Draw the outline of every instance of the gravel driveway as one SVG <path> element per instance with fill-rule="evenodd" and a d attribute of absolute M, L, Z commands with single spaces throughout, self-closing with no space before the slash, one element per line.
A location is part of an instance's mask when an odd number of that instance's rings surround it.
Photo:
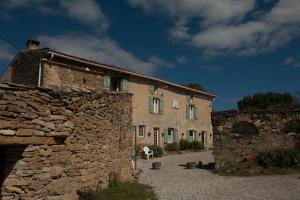
<path fill-rule="evenodd" d="M 300 183 L 299 174 L 293 175 L 276 175 L 268 176 L 246 177 L 232 177 L 215 175 L 206 170 L 198 169 L 185 169 L 182 165 L 189 161 L 202 161 L 205 165 L 205 163 L 213 160 L 211 152 L 200 152 L 196 153 L 190 153 L 178 155 L 171 155 L 160 158 L 151 159 L 150 161 L 140 160 L 138 162 L 138 168 L 143 169 L 139 179 L 141 183 L 149 184 L 154 187 L 157 194 L 161 200 L 242 200 L 300 200 Z M 156 171 L 151 169 L 151 162 L 158 161 L 162 162 L 162 168 Z"/>

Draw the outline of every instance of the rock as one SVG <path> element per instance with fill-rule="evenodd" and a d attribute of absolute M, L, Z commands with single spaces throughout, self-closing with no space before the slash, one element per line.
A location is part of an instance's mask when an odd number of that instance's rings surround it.
<path fill-rule="evenodd" d="M 61 120 L 66 120 L 66 117 L 61 115 L 51 115 L 50 117 L 50 121 Z"/>
<path fill-rule="evenodd" d="M 53 130 L 55 129 L 55 125 L 51 122 L 46 122 L 39 119 L 34 119 L 33 118 L 32 123 L 45 127 L 50 129 Z"/>
<path fill-rule="evenodd" d="M 19 194 L 23 193 L 22 189 L 21 189 L 17 187 L 11 186 L 7 186 L 4 188 L 10 192 L 16 193 L 20 193 Z"/>
<path fill-rule="evenodd" d="M 16 133 L 17 136 L 21 136 L 26 137 L 27 136 L 28 137 L 33 135 L 33 130 L 31 129 L 18 129 Z"/>
<path fill-rule="evenodd" d="M 74 128 L 74 125 L 72 121 L 66 121 L 64 124 L 65 127 L 70 128 Z"/>
<path fill-rule="evenodd" d="M 58 195 L 62 195 L 66 193 L 70 193 L 72 190 L 72 188 L 70 178 L 59 178 L 61 179 L 53 180 L 52 180 L 49 186 L 49 194 L 52 196 Z"/>
<path fill-rule="evenodd" d="M 11 128 L 11 127 L 13 123 L 12 121 L 0 120 L 0 129 L 4 129 Z"/>
<path fill-rule="evenodd" d="M 0 135 L 12 136 L 16 134 L 16 131 L 14 130 L 0 130 Z"/>
<path fill-rule="evenodd" d="M 20 116 L 26 119 L 33 119 L 37 118 L 37 115 L 33 113 L 21 113 Z"/>
<path fill-rule="evenodd" d="M 55 178 L 60 178 L 62 175 L 63 170 L 62 167 L 58 166 L 54 166 L 50 168 L 50 174 L 51 178 L 57 179 Z"/>
<path fill-rule="evenodd" d="M 15 116 L 14 112 L 4 111 L 0 111 L 0 116 L 10 117 L 14 117 Z"/>
<path fill-rule="evenodd" d="M 8 178 L 4 180 L 3 185 L 8 186 L 14 185 L 15 186 L 27 186 L 31 184 L 32 180 L 32 178 L 19 178 L 21 179 L 15 178 Z"/>

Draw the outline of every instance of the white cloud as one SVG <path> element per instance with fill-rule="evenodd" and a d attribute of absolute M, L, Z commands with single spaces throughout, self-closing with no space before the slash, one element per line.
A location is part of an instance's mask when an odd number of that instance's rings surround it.
<path fill-rule="evenodd" d="M 74 19 L 84 24 L 88 25 L 95 26 L 98 31 L 102 32 L 106 30 L 109 25 L 109 21 L 103 13 L 99 4 L 94 0 L 87 0 L 83 1 L 79 0 L 55 0 L 51 1 L 41 0 L 5 0 L 0 3 L 0 11 L 4 9 L 6 11 L 23 8 L 31 8 L 45 15 L 66 15 L 73 19 Z"/>
<path fill-rule="evenodd" d="M 13 48 L 7 44 L 0 41 L 0 60 L 3 61 L 7 61 L 12 59 L 15 53 Z"/>
<path fill-rule="evenodd" d="M 69 16 L 85 24 L 91 25 L 95 25 L 100 29 L 98 30 L 103 31 L 107 30 L 108 26 L 109 26 L 109 22 L 105 15 L 103 13 L 99 4 L 93 0 L 84 0 L 86 1 L 78 0 L 60 0 L 60 5 L 68 12 Z"/>
<path fill-rule="evenodd" d="M 295 68 L 300 68 L 300 61 L 292 57 L 288 57 L 285 61 L 285 65 Z"/>
<path fill-rule="evenodd" d="M 187 62 L 187 60 L 185 56 L 178 56 L 176 59 L 177 62 L 181 64 L 183 64 Z"/>
<path fill-rule="evenodd" d="M 104 63 L 122 66 L 135 71 L 151 75 L 158 67 L 172 67 L 172 64 L 156 56 L 151 56 L 147 61 L 143 61 L 127 51 L 121 48 L 115 41 L 108 37 L 101 38 L 91 35 L 73 35 L 63 34 L 65 35 L 51 36 L 43 35 L 38 38 L 41 42 L 43 44 L 46 46 L 56 50 L 66 52 L 70 54 L 86 58 L 91 59 Z"/>
<path fill-rule="evenodd" d="M 281 0 L 275 4 L 270 10 L 261 10 L 254 0 L 225 0 L 221 1 L 203 0 L 187 0 L 183 1 L 179 0 L 170 1 L 150 0 L 128 0 L 129 4 L 135 7 L 140 7 L 149 13 L 157 12 L 169 16 L 174 22 L 174 27 L 170 29 L 169 33 L 171 38 L 176 41 L 183 41 L 200 49 L 204 54 L 213 55 L 235 54 L 238 55 L 251 55 L 261 52 L 272 51 L 281 46 L 289 42 L 300 35 L 300 0 Z"/>

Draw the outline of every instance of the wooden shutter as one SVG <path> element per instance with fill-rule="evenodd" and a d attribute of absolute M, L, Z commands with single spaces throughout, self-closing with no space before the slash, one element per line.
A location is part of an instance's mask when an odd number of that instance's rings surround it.
<path fill-rule="evenodd" d="M 185 138 L 188 142 L 189 140 L 189 131 L 187 129 L 186 134 L 186 136 Z"/>
<path fill-rule="evenodd" d="M 154 93 L 155 91 L 155 85 L 151 84 L 149 86 L 149 91 L 150 93 Z"/>
<path fill-rule="evenodd" d="M 194 107 L 194 119 L 197 119 L 197 108 L 195 104 Z"/>
<path fill-rule="evenodd" d="M 106 90 L 110 90 L 111 88 L 111 77 L 109 76 L 104 76 L 104 89 Z"/>
<path fill-rule="evenodd" d="M 121 90 L 124 91 L 128 91 L 128 80 L 124 79 L 122 79 L 121 84 Z"/>
<path fill-rule="evenodd" d="M 173 134 L 174 140 L 173 138 L 174 142 L 178 143 L 179 141 L 178 134 L 178 130 L 176 129 L 174 129 L 174 136 Z"/>
<path fill-rule="evenodd" d="M 191 99 L 191 95 L 186 95 L 186 98 L 189 103 Z"/>
<path fill-rule="evenodd" d="M 153 113 L 154 108 L 153 103 L 153 97 L 149 97 L 149 112 L 152 113 Z"/>
<path fill-rule="evenodd" d="M 167 138 L 168 134 L 168 128 L 165 128 L 164 133 L 164 141 L 165 145 L 167 142 L 168 136 Z"/>
<path fill-rule="evenodd" d="M 163 98 L 160 98 L 159 101 L 159 113 L 162 114 L 163 112 L 164 105 Z"/>
<path fill-rule="evenodd" d="M 186 118 L 189 119 L 189 104 L 187 104 L 186 107 Z"/>

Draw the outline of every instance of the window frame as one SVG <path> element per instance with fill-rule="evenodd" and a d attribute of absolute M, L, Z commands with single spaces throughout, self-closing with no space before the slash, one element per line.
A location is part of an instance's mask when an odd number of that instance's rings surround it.
<path fill-rule="evenodd" d="M 190 105 L 188 106 L 189 112 L 188 110 L 189 118 L 190 119 L 195 119 L 195 105 Z"/>
<path fill-rule="evenodd" d="M 138 128 L 138 137 L 145 137 L 146 127 L 145 125 L 139 125 Z M 141 131 L 142 129 L 142 133 L 141 135 Z"/>

